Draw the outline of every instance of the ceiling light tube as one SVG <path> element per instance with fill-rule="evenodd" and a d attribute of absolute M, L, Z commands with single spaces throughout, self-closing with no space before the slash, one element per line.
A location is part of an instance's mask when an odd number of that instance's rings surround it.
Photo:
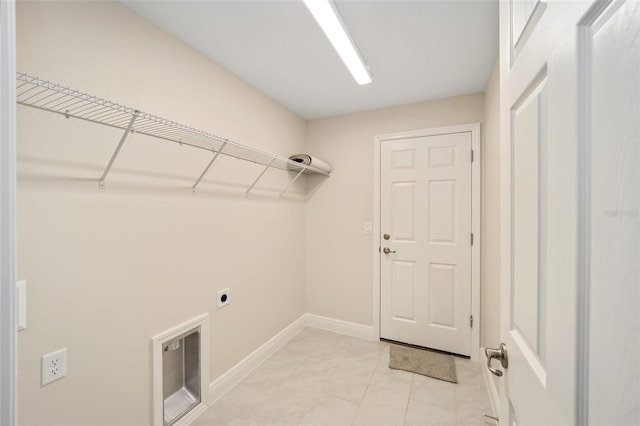
<path fill-rule="evenodd" d="M 332 3 L 328 0 L 303 0 L 305 4 L 328 38 L 344 63 L 349 70 L 356 81 L 360 85 L 371 83 L 372 78 L 366 65 L 349 35 Z"/>

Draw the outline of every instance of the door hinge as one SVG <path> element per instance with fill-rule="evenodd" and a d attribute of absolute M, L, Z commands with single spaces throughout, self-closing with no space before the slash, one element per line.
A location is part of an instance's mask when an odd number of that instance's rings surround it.
<path fill-rule="evenodd" d="M 473 317 L 471 314 L 470 319 L 470 327 L 473 328 Z"/>
<path fill-rule="evenodd" d="M 470 240 L 472 246 L 474 242 L 474 235 L 472 232 L 470 235 Z"/>
<path fill-rule="evenodd" d="M 473 164 L 474 158 L 474 150 L 471 150 L 471 161 Z"/>
<path fill-rule="evenodd" d="M 381 253 L 381 248 L 379 245 L 379 253 Z"/>

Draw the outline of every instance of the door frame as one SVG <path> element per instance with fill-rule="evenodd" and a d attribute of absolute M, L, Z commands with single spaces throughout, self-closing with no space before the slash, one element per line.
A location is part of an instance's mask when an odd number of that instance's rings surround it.
<path fill-rule="evenodd" d="M 15 2 L 2 0 L 0 6 L 0 207 L 0 278 L 0 424 L 16 424 L 16 384 L 17 334 L 15 310 L 16 260 L 15 230 L 16 204 L 16 131 L 15 62 Z"/>
<path fill-rule="evenodd" d="M 481 323 L 480 310 L 480 292 L 481 228 L 480 216 L 481 208 L 481 155 L 480 122 L 455 125 L 392 133 L 378 135 L 374 136 L 373 193 L 373 233 L 372 246 L 373 268 L 372 293 L 373 297 L 372 322 L 375 339 L 380 339 L 381 277 L 380 269 L 381 265 L 380 246 L 381 206 L 381 175 L 380 164 L 381 142 L 386 141 L 432 136 L 455 133 L 470 132 L 472 137 L 471 144 L 474 156 L 471 166 L 472 186 L 471 190 L 472 230 L 474 237 L 471 256 L 471 314 L 473 318 L 473 325 L 471 332 L 470 356 L 472 361 L 480 362 L 480 328 Z"/>

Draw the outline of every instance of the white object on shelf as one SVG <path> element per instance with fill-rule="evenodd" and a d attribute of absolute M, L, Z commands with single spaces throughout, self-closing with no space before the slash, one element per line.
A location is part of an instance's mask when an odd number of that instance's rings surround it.
<path fill-rule="evenodd" d="M 100 188 L 104 189 L 107 175 L 128 135 L 133 132 L 204 150 L 214 153 L 212 159 L 192 187 L 194 191 L 201 180 L 208 171 L 220 154 L 259 164 L 266 165 L 265 169 L 247 191 L 248 193 L 269 168 L 284 170 L 292 170 L 329 176 L 331 172 L 314 166 L 301 164 L 275 154 L 264 151 L 200 130 L 81 92 L 23 73 L 17 72 L 17 103 L 23 105 L 63 115 L 68 118 L 75 118 L 123 130 L 123 134 L 99 181 Z M 289 184 L 281 194 L 289 188 Z"/>
<path fill-rule="evenodd" d="M 293 161 L 297 165 L 290 165 L 287 167 L 291 170 L 296 171 L 302 170 L 302 172 L 306 174 L 313 173 L 317 173 L 317 172 L 302 168 L 298 165 L 303 165 L 310 166 L 327 174 L 331 172 L 332 168 L 326 161 L 321 160 L 314 156 L 307 154 L 297 154 L 289 157 L 289 160 Z"/>

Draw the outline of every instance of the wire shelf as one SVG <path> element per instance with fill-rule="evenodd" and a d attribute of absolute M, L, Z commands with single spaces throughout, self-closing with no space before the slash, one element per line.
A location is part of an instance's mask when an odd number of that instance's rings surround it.
<path fill-rule="evenodd" d="M 300 172 L 311 172 L 329 176 L 330 173 L 312 166 L 301 164 L 280 156 L 264 151 L 194 128 L 75 90 L 23 73 L 17 72 L 16 96 L 18 104 L 27 106 L 63 115 L 68 118 L 75 118 L 123 130 L 124 134 L 101 180 L 102 183 L 126 137 L 130 132 L 144 135 L 213 152 L 215 156 L 193 187 L 193 190 L 220 154 L 259 164 L 266 166 L 265 171 L 270 168 Z"/>

